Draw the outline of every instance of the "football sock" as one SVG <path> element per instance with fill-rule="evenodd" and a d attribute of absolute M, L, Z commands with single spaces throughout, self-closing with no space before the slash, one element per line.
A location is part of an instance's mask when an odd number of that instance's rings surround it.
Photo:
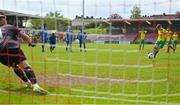
<path fill-rule="evenodd" d="M 42 52 L 44 52 L 44 47 L 46 46 L 42 45 Z"/>
<path fill-rule="evenodd" d="M 156 57 L 156 56 L 159 51 L 155 48 L 153 50 L 154 57 Z"/>
<path fill-rule="evenodd" d="M 26 67 L 24 71 L 27 77 L 31 82 L 32 84 L 36 84 L 37 82 L 35 75 L 32 69 L 30 68 L 32 67 Z"/>
<path fill-rule="evenodd" d="M 15 74 L 25 82 L 29 82 L 29 81 L 26 75 L 22 70 L 18 68 L 14 68 L 14 70 Z"/>
<path fill-rule="evenodd" d="M 175 49 L 171 46 L 168 47 L 174 50 Z"/>
<path fill-rule="evenodd" d="M 141 50 L 141 45 L 140 43 L 139 50 Z"/>
<path fill-rule="evenodd" d="M 51 45 L 50 47 L 50 51 L 51 53 L 53 49 Z"/>
<path fill-rule="evenodd" d="M 68 51 L 68 48 L 66 46 L 66 51 Z"/>
<path fill-rule="evenodd" d="M 173 48 L 175 49 L 175 44 L 173 44 Z"/>

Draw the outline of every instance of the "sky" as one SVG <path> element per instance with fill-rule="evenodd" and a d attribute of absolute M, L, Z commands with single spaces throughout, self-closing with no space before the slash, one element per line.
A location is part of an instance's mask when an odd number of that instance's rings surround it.
<path fill-rule="evenodd" d="M 164 14 L 162 13 L 170 14 L 174 14 L 178 11 L 180 11 L 180 0 L 84 0 L 84 15 L 87 16 L 93 16 L 99 18 L 99 17 L 106 18 L 110 16 L 110 14 L 116 13 L 120 15 L 121 17 L 125 18 L 129 18 L 131 14 L 131 10 L 132 10 L 134 5 L 136 5 L 140 7 L 141 11 L 141 15 L 145 15 Z M 0 9 L 8 10 L 13 11 L 31 14 L 36 15 L 34 14 L 38 14 L 41 16 L 45 16 L 47 12 L 54 11 L 61 11 L 62 15 L 65 17 L 73 19 L 76 15 L 80 16 L 83 12 L 83 0 L 0 0 Z"/>

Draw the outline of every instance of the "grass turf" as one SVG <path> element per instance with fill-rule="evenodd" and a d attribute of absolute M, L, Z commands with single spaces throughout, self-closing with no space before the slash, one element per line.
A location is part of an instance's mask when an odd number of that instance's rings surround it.
<path fill-rule="evenodd" d="M 22 49 L 27 57 L 29 62 L 33 68 L 41 85 L 51 93 L 51 95 L 44 96 L 40 96 L 36 94 L 32 93 L 31 89 L 22 88 L 24 85 L 14 74 L 12 70 L 0 64 L 0 77 L 1 75 L 0 84 L 0 104 L 68 104 L 133 104 L 137 103 L 142 104 L 155 104 L 176 103 L 180 103 L 179 99 L 179 95 L 171 96 L 166 94 L 175 94 L 180 93 L 180 85 L 179 81 L 180 69 L 180 50 L 179 52 L 180 47 L 178 47 L 175 54 L 171 53 L 166 53 L 166 47 L 162 49 L 155 60 L 148 60 L 147 53 L 152 50 L 152 45 L 145 45 L 145 50 L 138 51 L 138 45 L 134 45 L 110 44 L 87 44 L 87 52 L 80 52 L 77 44 L 73 44 L 73 52 L 71 53 L 65 51 L 65 45 L 60 43 L 53 53 L 50 52 L 47 45 L 45 54 L 41 52 L 41 46 L 39 45 L 34 48 L 27 47 L 27 45 L 22 45 Z M 70 83 L 66 85 L 58 85 L 59 82 L 73 82 L 73 78 L 85 79 L 83 80 L 78 80 L 82 82 L 82 83 L 77 82 L 71 85 Z M 47 79 L 53 83 L 47 85 L 46 79 L 41 78 L 49 75 L 53 76 Z M 62 75 L 66 78 L 65 81 L 60 81 L 58 75 Z M 130 82 L 135 80 L 140 81 L 145 81 L 152 80 L 147 82 Z M 113 82 L 109 79 L 118 80 L 122 80 L 118 82 Z M 153 82 L 157 80 L 166 80 L 159 82 Z M 94 78 L 91 80 L 85 78 L 87 78 Z M 131 81 L 126 83 L 125 80 Z M 54 79 L 50 80 L 53 77 Z M 142 96 L 147 95 L 149 96 Z"/>

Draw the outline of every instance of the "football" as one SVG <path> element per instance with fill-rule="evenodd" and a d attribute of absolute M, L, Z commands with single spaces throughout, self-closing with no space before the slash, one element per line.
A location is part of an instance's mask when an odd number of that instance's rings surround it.
<path fill-rule="evenodd" d="M 154 54 L 153 53 L 149 53 L 148 56 L 149 59 L 153 59 L 154 58 Z"/>

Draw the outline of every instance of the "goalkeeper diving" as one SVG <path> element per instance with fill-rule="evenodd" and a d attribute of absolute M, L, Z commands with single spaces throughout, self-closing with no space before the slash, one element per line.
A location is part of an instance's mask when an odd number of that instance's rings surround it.
<path fill-rule="evenodd" d="M 37 82 L 37 79 L 34 72 L 32 68 L 28 62 L 27 59 L 22 50 L 20 47 L 21 44 L 19 40 L 20 38 L 24 40 L 22 41 L 28 42 L 26 43 L 30 44 L 28 45 L 33 47 L 32 41 L 30 40 L 29 36 L 23 33 L 17 28 L 15 26 L 9 25 L 7 23 L 6 17 L 4 13 L 2 12 L 0 12 L 0 63 L 8 67 L 11 67 L 14 71 L 17 76 L 24 82 L 28 85 L 25 86 L 32 87 L 33 91 L 43 95 L 48 93 L 48 92 L 40 87 Z"/>

